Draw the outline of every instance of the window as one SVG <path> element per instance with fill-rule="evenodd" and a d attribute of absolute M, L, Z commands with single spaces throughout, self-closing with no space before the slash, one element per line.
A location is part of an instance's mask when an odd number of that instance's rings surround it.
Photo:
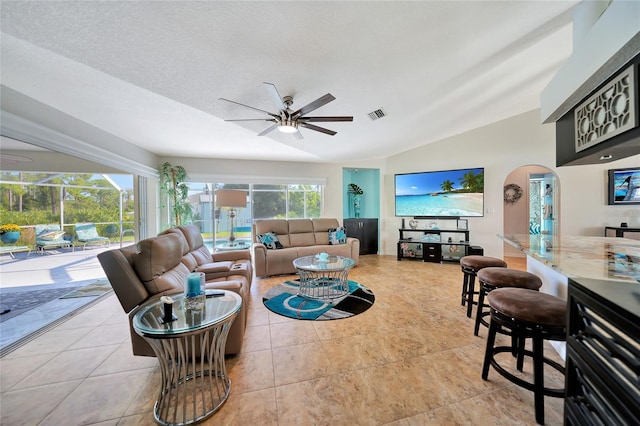
<path fill-rule="evenodd" d="M 234 223 L 234 234 L 238 241 L 251 241 L 251 226 L 254 220 L 259 219 L 286 218 L 309 218 L 320 217 L 323 209 L 323 185 L 317 184 L 247 184 L 225 183 L 199 183 L 191 182 L 189 186 L 189 199 L 192 206 L 193 216 L 193 223 L 200 227 L 205 242 L 209 247 L 226 243 L 230 233 L 231 222 L 228 208 L 214 205 L 213 193 L 218 189 L 235 189 L 247 191 L 248 196 L 247 208 L 236 209 Z"/>

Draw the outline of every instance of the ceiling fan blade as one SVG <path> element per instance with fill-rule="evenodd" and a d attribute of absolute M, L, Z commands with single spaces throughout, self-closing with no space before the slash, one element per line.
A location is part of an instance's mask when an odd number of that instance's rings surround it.
<path fill-rule="evenodd" d="M 258 136 L 263 136 L 276 129 L 279 125 L 280 124 L 276 123 L 271 126 L 263 131 L 259 133 L 258 132 Z"/>
<path fill-rule="evenodd" d="M 228 119 L 223 121 L 232 122 L 253 121 L 259 121 L 278 122 L 274 119 L 264 118 L 260 118 L 256 119 Z"/>
<path fill-rule="evenodd" d="M 286 107 L 283 102 L 281 97 L 275 85 L 271 83 L 266 82 L 262 82 L 264 83 L 266 88 L 273 100 L 278 110 L 282 110 L 287 108 Z"/>
<path fill-rule="evenodd" d="M 298 128 L 297 132 L 293 133 L 294 137 L 298 140 L 300 140 L 304 139 L 302 134 L 299 130 Z"/>
<path fill-rule="evenodd" d="M 353 116 L 327 116 L 325 117 L 299 117 L 297 122 L 349 122 L 353 121 Z"/>
<path fill-rule="evenodd" d="M 315 110 L 332 101 L 336 99 L 334 96 L 329 93 L 304 106 L 292 114 L 294 116 L 303 116 L 310 112 Z"/>
<path fill-rule="evenodd" d="M 323 133 L 333 136 L 338 132 L 310 124 L 303 122 L 299 122 L 299 126 L 300 126 Z"/>
<path fill-rule="evenodd" d="M 218 99 L 227 102 L 250 109 L 261 112 L 273 117 L 274 117 L 278 116 L 270 112 L 257 108 L 247 105 L 234 101 L 228 99 L 222 98 Z"/>

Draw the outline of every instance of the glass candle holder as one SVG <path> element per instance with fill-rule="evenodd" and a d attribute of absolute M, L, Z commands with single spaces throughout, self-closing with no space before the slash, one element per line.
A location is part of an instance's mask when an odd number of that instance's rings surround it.
<path fill-rule="evenodd" d="M 205 287 L 204 273 L 200 272 L 195 272 L 188 275 L 184 286 L 184 291 L 185 295 L 184 299 L 185 309 L 193 310 L 203 309 L 206 299 L 205 293 L 204 289 Z"/>

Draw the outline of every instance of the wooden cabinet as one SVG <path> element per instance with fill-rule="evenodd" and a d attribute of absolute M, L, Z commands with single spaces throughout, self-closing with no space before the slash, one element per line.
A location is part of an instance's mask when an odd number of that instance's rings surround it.
<path fill-rule="evenodd" d="M 441 247 L 440 244 L 434 243 L 423 243 L 423 260 L 427 262 L 434 262 L 439 263 L 442 259 Z"/>
<path fill-rule="evenodd" d="M 360 250 L 359 254 L 363 255 L 366 254 L 377 254 L 378 250 L 378 218 L 352 218 L 350 219 L 344 219 L 343 223 L 346 229 L 347 236 L 356 238 L 360 240 Z"/>
<path fill-rule="evenodd" d="M 576 278 L 569 279 L 568 298 L 568 328 L 566 370 L 565 425 L 628 425 L 637 424 L 640 417 L 640 346 L 638 341 L 640 334 L 640 300 L 638 296 L 638 283 L 633 281 L 619 281 Z"/>

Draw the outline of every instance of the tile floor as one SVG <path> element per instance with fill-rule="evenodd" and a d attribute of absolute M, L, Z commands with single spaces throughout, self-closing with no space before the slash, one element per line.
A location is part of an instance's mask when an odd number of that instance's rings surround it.
<path fill-rule="evenodd" d="M 472 336 L 473 321 L 467 318 L 458 300 L 462 276 L 458 264 L 432 264 L 406 260 L 399 262 L 392 256 L 370 256 L 361 256 L 361 264 L 352 270 L 350 278 L 367 285 L 376 295 L 375 305 L 365 313 L 347 320 L 311 322 L 290 319 L 273 314 L 262 305 L 261 294 L 287 277 L 254 279 L 247 332 L 242 354 L 227 359 L 227 368 L 232 384 L 231 394 L 225 405 L 203 425 L 346 425 L 535 424 L 532 394 L 508 382 L 491 369 L 488 382 L 480 378 L 486 331 L 482 329 L 479 337 Z M 131 356 L 127 319 L 115 296 L 112 295 L 0 359 L 1 425 L 155 425 L 152 412 L 160 377 L 156 359 Z M 546 398 L 546 424 L 562 424 L 562 399 Z M 546 375 L 549 385 L 562 386 L 563 377 L 550 370 Z M 526 364 L 524 376 L 530 377 L 530 365 Z M 547 355 L 555 355 L 549 345 L 545 347 Z"/>
<path fill-rule="evenodd" d="M 3 354 L 17 344 L 22 338 L 38 331 L 50 324 L 58 322 L 71 313 L 94 301 L 96 297 L 88 297 L 64 299 L 57 298 L 57 295 L 62 295 L 72 290 L 95 282 L 99 279 L 104 279 L 105 275 L 95 255 L 108 248 L 93 248 L 85 250 L 57 249 L 48 250 L 43 255 L 33 252 L 29 255 L 25 253 L 15 253 L 15 260 L 6 255 L 0 257 L 0 305 L 4 308 L 11 308 L 11 311 L 0 318 L 0 353 Z M 16 304 L 11 303 L 17 296 L 27 291 L 40 301 L 49 300 L 37 308 L 23 305 L 26 301 Z M 40 297 L 35 297 L 38 292 L 42 293 Z M 114 243 L 111 248 L 120 247 Z"/>

